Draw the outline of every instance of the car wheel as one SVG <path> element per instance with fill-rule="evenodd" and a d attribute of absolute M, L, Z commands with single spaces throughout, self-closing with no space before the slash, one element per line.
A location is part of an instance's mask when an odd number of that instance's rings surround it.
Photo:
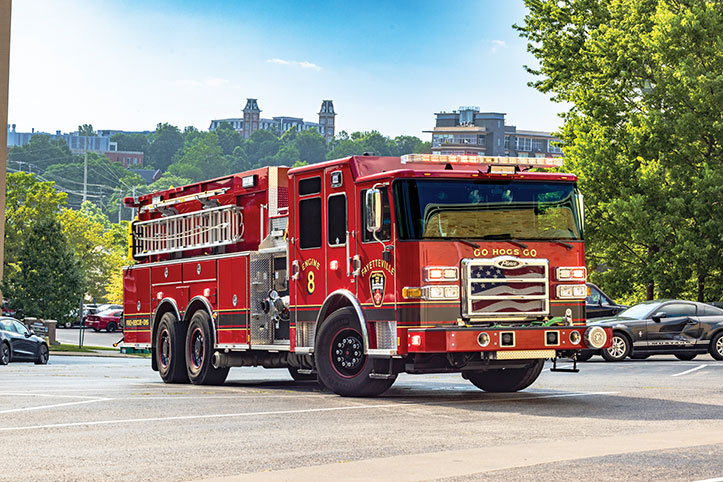
<path fill-rule="evenodd" d="M 39 347 L 37 361 L 36 359 L 35 364 L 42 365 L 44 365 L 48 363 L 49 355 L 49 350 L 47 345 L 43 344 Z"/>
<path fill-rule="evenodd" d="M 631 354 L 630 357 L 631 359 L 638 360 L 643 360 L 649 358 L 650 355 L 642 354 Z"/>
<path fill-rule="evenodd" d="M 315 353 L 314 358 L 319 379 L 322 384 L 333 392 L 343 396 L 376 396 L 387 390 L 395 382 L 396 374 L 387 379 L 372 379 L 368 376 L 373 372 L 373 360 L 364 353 L 364 343 L 359 321 L 354 310 L 350 308 L 343 308 L 332 313 L 330 317 L 326 319 L 319 330 L 315 345 Z"/>
<path fill-rule="evenodd" d="M 93 331 L 95 332 L 99 332 L 101 330 L 98 328 L 93 327 Z"/>
<path fill-rule="evenodd" d="M 112 333 L 116 331 L 117 330 L 117 326 L 116 323 L 112 322 L 109 322 L 106 327 L 106 331 L 110 333 Z"/>
<path fill-rule="evenodd" d="M 212 365 L 213 347 L 213 336 L 211 330 L 210 318 L 207 312 L 203 310 L 197 310 L 192 317 L 187 332 L 185 343 L 185 362 L 188 378 L 193 384 L 206 385 L 219 385 L 224 383 L 229 371 L 229 367 L 221 368 L 214 368 Z"/>
<path fill-rule="evenodd" d="M 62 325 L 67 329 L 68 329 L 72 327 L 72 322 L 68 321 L 67 321 Z"/>
<path fill-rule="evenodd" d="M 719 332 L 711 341 L 709 347 L 709 351 L 712 357 L 718 360 L 723 360 L 723 332 Z"/>
<path fill-rule="evenodd" d="M 506 368 L 466 373 L 462 375 L 476 386 L 476 387 L 488 392 L 514 392 L 525 389 L 535 381 L 539 376 L 544 365 L 544 359 L 534 360 L 529 366 L 522 368 Z"/>
<path fill-rule="evenodd" d="M 684 361 L 688 361 L 692 360 L 696 358 L 697 354 L 693 353 L 684 353 L 680 354 L 674 354 L 675 357 L 680 360 Z"/>
<path fill-rule="evenodd" d="M 156 330 L 155 341 L 155 350 L 156 358 L 159 374 L 165 383 L 188 383 L 188 376 L 186 370 L 184 353 L 185 339 L 185 331 L 184 326 L 179 323 L 173 313 L 168 312 L 163 315 Z"/>
<path fill-rule="evenodd" d="M 3 342 L 4 343 L 0 343 L 0 365 L 6 365 L 9 363 L 10 359 L 10 349 L 7 343 Z"/>
<path fill-rule="evenodd" d="M 613 333 L 611 347 L 602 350 L 601 353 L 604 359 L 611 362 L 616 362 L 624 360 L 630 352 L 630 344 L 627 337 L 620 333 Z"/>
<path fill-rule="evenodd" d="M 314 373 L 309 374 L 305 374 L 299 373 L 299 369 L 294 367 L 288 367 L 288 370 L 293 380 L 298 381 L 317 381 L 317 375 Z"/>

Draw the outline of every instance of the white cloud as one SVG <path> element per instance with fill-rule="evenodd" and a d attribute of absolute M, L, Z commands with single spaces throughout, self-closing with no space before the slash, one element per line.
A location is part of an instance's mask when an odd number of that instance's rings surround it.
<path fill-rule="evenodd" d="M 228 83 L 228 79 L 212 78 L 209 78 L 202 80 L 184 79 L 176 81 L 176 84 L 184 86 L 201 87 L 218 87 L 224 85 Z"/>
<path fill-rule="evenodd" d="M 300 61 L 286 60 L 277 58 L 267 59 L 267 62 L 279 65 L 297 66 L 298 67 L 312 69 L 318 71 L 322 70 L 322 68 L 316 64 L 305 61 Z"/>
<path fill-rule="evenodd" d="M 504 40 L 492 40 L 491 42 L 494 46 L 490 49 L 492 53 L 496 53 L 499 49 L 500 48 L 506 48 L 506 44 Z"/>

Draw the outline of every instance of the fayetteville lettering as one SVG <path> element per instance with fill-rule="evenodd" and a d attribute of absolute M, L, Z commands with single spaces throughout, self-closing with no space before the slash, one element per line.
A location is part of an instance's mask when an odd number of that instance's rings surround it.
<path fill-rule="evenodd" d="M 372 269 L 377 268 L 381 268 L 387 271 L 394 276 L 394 268 L 389 262 L 379 259 L 374 259 L 369 262 L 361 271 L 362 276 L 366 276 L 367 273 Z"/>

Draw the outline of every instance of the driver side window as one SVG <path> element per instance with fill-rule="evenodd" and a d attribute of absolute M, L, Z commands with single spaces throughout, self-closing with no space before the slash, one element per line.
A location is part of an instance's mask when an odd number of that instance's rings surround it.
<path fill-rule="evenodd" d="M 662 306 L 658 311 L 661 312 L 665 312 L 668 318 L 675 317 L 692 316 L 696 316 L 696 309 L 695 305 L 689 304 L 677 303 L 673 303 Z"/>
<path fill-rule="evenodd" d="M 27 329 L 24 325 L 17 321 L 14 321 L 13 323 L 15 327 L 15 331 L 23 335 L 29 333 Z"/>

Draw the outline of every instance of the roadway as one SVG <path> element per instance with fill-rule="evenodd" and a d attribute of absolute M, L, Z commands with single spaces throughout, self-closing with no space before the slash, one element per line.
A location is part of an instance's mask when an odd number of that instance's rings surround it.
<path fill-rule="evenodd" d="M 706 356 L 686 363 L 670 357 L 608 364 L 597 357 L 582 365 L 581 374 L 545 372 L 532 387 L 520 393 L 488 395 L 456 375 L 400 376 L 390 391 L 375 399 L 343 398 L 325 391 L 312 382 L 294 383 L 285 370 L 233 368 L 225 386 L 164 385 L 147 359 L 52 356 L 47 367 L 17 362 L 0 368 L 0 445 L 3 449 L 1 480 L 233 480 L 242 475 L 244 480 L 500 480 L 704 480 L 723 476 L 723 363 Z"/>

